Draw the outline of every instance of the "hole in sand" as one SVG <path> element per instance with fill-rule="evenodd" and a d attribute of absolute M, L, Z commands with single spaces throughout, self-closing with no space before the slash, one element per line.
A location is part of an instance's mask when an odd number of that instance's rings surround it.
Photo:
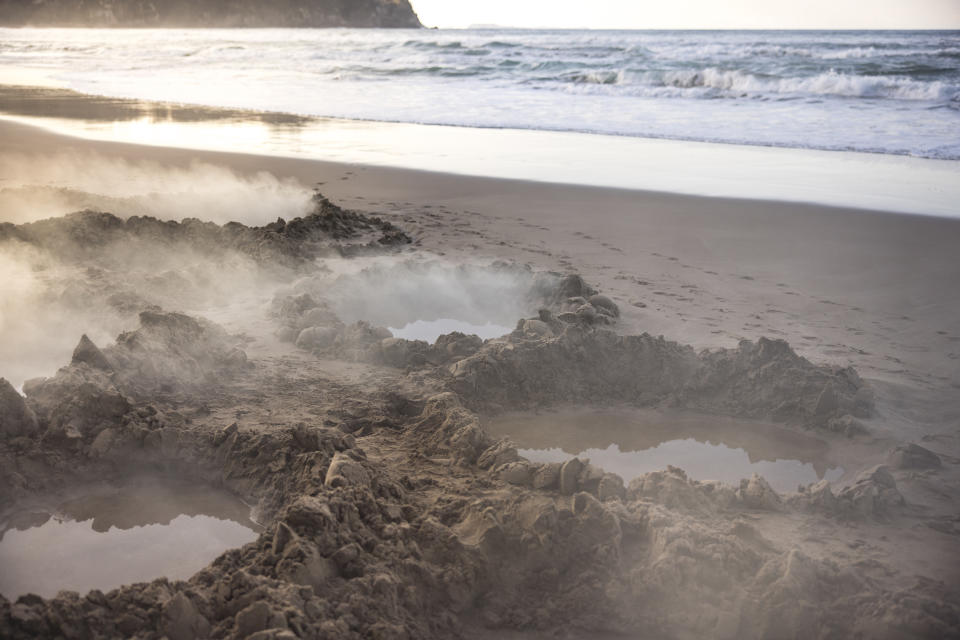
<path fill-rule="evenodd" d="M 423 340 L 433 344 L 439 336 L 455 332 L 476 335 L 484 340 L 495 338 L 508 334 L 513 330 L 509 327 L 488 322 L 482 325 L 473 324 L 464 321 L 446 318 L 432 321 L 417 320 L 399 328 L 388 327 L 394 337 L 410 340 Z"/>
<path fill-rule="evenodd" d="M 347 323 L 363 320 L 377 326 L 388 327 L 395 337 L 433 342 L 441 335 L 456 331 L 477 335 L 483 339 L 495 338 L 511 332 L 519 319 L 535 314 L 556 281 L 556 275 L 535 274 L 528 269 L 509 265 L 450 265 L 442 262 L 390 261 L 380 260 L 359 270 L 340 274 L 321 294 L 340 318 Z M 347 268 L 334 264 L 335 269 Z"/>
<path fill-rule="evenodd" d="M 250 519 L 250 508 L 235 496 L 225 491 L 170 477 L 143 476 L 128 480 L 121 486 L 101 484 L 82 487 L 70 498 L 50 507 L 39 502 L 23 506 L 4 521 L 0 533 L 0 593 L 10 600 L 29 592 L 50 598 L 62 589 L 84 593 L 92 589 L 109 590 L 125 584 L 147 581 L 164 575 L 172 579 L 186 579 L 204 567 L 224 551 L 251 542 L 262 528 Z"/>
<path fill-rule="evenodd" d="M 484 428 L 495 437 L 510 437 L 517 445 L 521 455 L 535 462 L 562 462 L 574 456 L 589 458 L 592 464 L 619 475 L 627 482 L 640 475 L 672 465 L 683 469 L 692 478 L 703 481 L 716 480 L 735 485 L 755 472 L 761 475 L 779 492 L 794 492 L 799 486 L 825 479 L 834 482 L 844 474 L 843 468 L 828 461 L 829 445 L 822 440 L 769 423 L 682 412 L 666 412 L 625 407 L 613 409 L 573 408 L 536 413 L 507 413 L 487 421 Z"/>

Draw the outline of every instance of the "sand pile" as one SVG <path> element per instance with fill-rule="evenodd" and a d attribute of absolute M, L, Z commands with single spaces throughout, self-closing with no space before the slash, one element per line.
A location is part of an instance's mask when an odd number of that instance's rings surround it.
<path fill-rule="evenodd" d="M 0 223 L 0 242 L 16 241 L 41 248 L 55 255 L 60 262 L 105 263 L 112 248 L 122 244 L 128 256 L 144 250 L 151 254 L 165 250 L 181 251 L 185 248 L 222 255 L 235 251 L 244 254 L 265 265 L 295 265 L 323 256 L 342 254 L 354 255 L 365 251 L 411 243 L 410 238 L 394 225 L 381 219 L 342 209 L 315 191 L 312 201 L 312 210 L 308 215 L 288 222 L 282 219 L 261 227 L 251 227 L 235 222 L 220 225 L 195 219 L 186 219 L 179 222 L 138 215 L 123 219 L 109 213 L 86 211 L 21 225 Z"/>
<path fill-rule="evenodd" d="M 322 355 L 409 368 L 439 368 L 450 386 L 474 409 L 488 411 L 542 407 L 561 402 L 599 403 L 626 402 L 642 406 L 685 407 L 718 414 L 767 419 L 853 435 L 865 430 L 858 418 L 869 418 L 873 411 L 873 394 L 852 368 L 817 366 L 796 354 L 785 341 L 761 338 L 755 343 L 743 340 L 737 349 L 696 351 L 690 347 L 645 334 L 624 336 L 609 328 L 619 316 L 619 307 L 575 275 L 551 278 L 545 273 L 530 290 L 529 305 L 540 306 L 539 317 L 518 320 L 515 330 L 504 338 L 485 342 L 460 333 L 449 334 L 434 344 L 394 338 L 387 329 L 362 321 L 347 326 L 335 313 L 329 300 L 305 294 L 284 296 L 274 301 L 275 315 L 282 326 L 278 335 L 302 348 Z"/>

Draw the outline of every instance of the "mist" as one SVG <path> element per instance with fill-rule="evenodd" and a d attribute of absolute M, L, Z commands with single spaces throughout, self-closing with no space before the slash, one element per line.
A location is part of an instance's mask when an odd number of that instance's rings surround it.
<path fill-rule="evenodd" d="M 51 376 L 59 367 L 67 363 L 81 335 L 85 334 L 99 346 L 111 345 L 119 333 L 137 328 L 139 312 L 152 309 L 187 312 L 203 315 L 220 311 L 220 315 L 237 316 L 236 312 L 224 308 L 245 304 L 248 313 L 252 300 L 269 299 L 274 288 L 283 282 L 282 271 L 264 272 L 247 257 L 235 252 L 209 256 L 196 247 L 161 245 L 150 250 L 137 243 L 122 242 L 98 247 L 96 266 L 73 264 L 50 252 L 16 241 L 8 241 L 0 245 L 0 373 L 18 387 L 29 378 Z"/>
<path fill-rule="evenodd" d="M 0 153 L 0 221 L 20 224 L 57 216 L 86 208 L 109 211 L 119 216 L 146 215 L 168 220 L 196 218 L 221 224 L 234 221 L 250 225 L 262 225 L 281 217 L 287 219 L 303 215 L 309 208 L 310 191 L 294 179 L 282 179 L 265 170 L 246 177 L 229 168 L 193 160 L 186 166 L 170 166 L 148 160 L 134 162 L 104 156 L 95 152 L 70 150 L 51 154 Z"/>
<path fill-rule="evenodd" d="M 277 291 L 300 279 L 322 299 L 331 285 L 330 274 L 348 276 L 350 271 L 376 264 L 376 269 L 359 279 L 345 279 L 336 290 L 351 289 L 353 294 L 339 308 L 347 322 L 365 319 L 376 323 L 390 311 L 397 320 L 422 318 L 422 313 L 469 317 L 485 307 L 514 323 L 524 312 L 517 301 L 518 280 L 503 270 L 500 281 L 479 286 L 478 274 L 468 275 L 449 266 L 397 270 L 396 258 L 382 258 L 381 262 L 330 260 L 332 267 L 260 256 L 257 237 L 252 246 L 233 246 L 235 235 L 220 236 L 214 224 L 239 223 L 255 228 L 282 218 L 290 220 L 313 211 L 312 192 L 293 179 L 280 179 L 267 171 L 245 176 L 225 167 L 195 161 L 181 168 L 151 161 L 133 162 L 89 152 L 65 151 L 53 154 L 0 153 L 0 213 L 2 222 L 24 225 L 18 229 L 0 227 L 0 373 L 18 387 L 31 378 L 49 376 L 66 363 L 82 334 L 100 345 L 112 344 L 118 334 L 137 328 L 139 313 L 145 310 L 176 311 L 211 319 L 231 331 L 243 332 L 265 315 Z M 146 218 L 127 226 L 123 221 L 133 216 L 149 216 L 162 221 L 185 221 L 175 228 Z M 461 289 L 482 292 L 478 301 L 456 296 Z M 374 275 L 383 270 L 394 275 L 388 283 Z M 381 310 L 368 318 L 367 310 Z"/>
<path fill-rule="evenodd" d="M 332 274 L 324 288 L 334 310 L 346 323 L 364 320 L 380 326 L 398 327 L 419 320 L 453 319 L 480 324 L 488 322 L 512 327 L 519 320 L 535 312 L 545 276 L 537 276 L 530 270 L 505 265 L 473 264 L 453 264 L 439 259 L 417 260 L 406 258 L 377 258 L 366 261 L 326 261 Z"/>
<path fill-rule="evenodd" d="M 266 271 L 245 254 L 186 242 L 171 243 L 123 236 L 81 241 L 42 221 L 82 210 L 104 211 L 122 218 L 137 215 L 169 220 L 196 218 L 221 224 L 232 221 L 258 226 L 281 217 L 289 219 L 309 212 L 311 192 L 293 180 L 282 180 L 266 171 L 248 177 L 224 167 L 195 161 L 182 168 L 149 161 L 133 162 L 97 154 L 66 151 L 54 154 L 0 153 L 0 221 L 15 224 L 34 223 L 42 246 L 8 238 L 0 244 L 0 372 L 17 387 L 30 378 L 50 375 L 67 362 L 81 335 L 86 334 L 98 345 L 111 344 L 119 333 L 136 327 L 138 311 L 150 308 L 205 313 L 228 305 L 249 304 L 250 296 L 269 298 L 273 287 L 283 283 L 287 272 L 275 266 Z"/>

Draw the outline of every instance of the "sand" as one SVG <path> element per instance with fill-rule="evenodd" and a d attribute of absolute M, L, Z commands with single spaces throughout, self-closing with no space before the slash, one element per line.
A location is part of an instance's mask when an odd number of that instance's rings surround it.
<path fill-rule="evenodd" d="M 404 638 L 391 623 L 423 637 L 499 637 L 518 631 L 584 634 L 654 630 L 682 637 L 769 637 L 784 628 L 795 638 L 814 633 L 901 637 L 942 633 L 957 606 L 955 559 L 959 557 L 952 496 L 958 484 L 960 389 L 959 220 L 766 201 L 724 199 L 482 178 L 306 160 L 90 141 L 0 121 L 0 155 L 15 153 L 25 162 L 70 150 L 128 162 L 187 168 L 196 160 L 251 176 L 261 172 L 319 189 L 332 201 L 391 222 L 414 238 L 406 256 L 442 258 L 455 264 L 513 260 L 539 271 L 578 273 L 620 308 L 612 334 L 554 323 L 524 324 L 508 339 L 479 346 L 464 338 L 419 362 L 372 328 L 339 329 L 336 347 L 298 350 L 273 338 L 275 319 L 238 315 L 241 304 L 211 310 L 211 318 L 242 335 L 243 359 L 223 332 L 197 346 L 171 326 L 190 322 L 165 315 L 138 329 L 149 349 L 139 353 L 122 340 L 107 353 L 118 375 L 108 379 L 76 360 L 56 378 L 26 392 L 28 399 L 69 435 L 71 414 L 57 392 L 86 379 L 108 398 L 129 397 L 137 417 L 87 417 L 71 452 L 51 454 L 42 440 L 0 446 L 0 454 L 16 461 L 21 450 L 46 459 L 51 487 L 133 456 L 196 469 L 258 506 L 268 530 L 259 542 L 227 555 L 185 586 L 159 583 L 113 592 L 110 608 L 156 619 L 169 635 L 179 622 L 225 635 L 263 629 L 283 610 L 289 627 L 309 629 L 318 637 L 371 633 Z M 710 372 L 724 371 L 724 358 L 746 363 L 742 378 L 720 380 L 718 396 L 693 408 L 771 418 L 773 404 L 794 389 L 811 408 L 789 427 L 815 429 L 850 471 L 835 493 L 814 488 L 780 497 L 756 477 L 735 487 L 696 483 L 677 470 L 649 473 L 628 487 L 588 466 L 537 485 L 548 469 L 516 459 L 516 450 L 481 433 L 476 412 L 529 408 L 567 395 L 609 402 L 643 374 L 659 404 L 688 402 L 684 391 L 711 388 Z M 913 441 L 938 453 L 943 470 L 896 469 L 896 478 L 866 467 L 883 461 L 890 446 Z M 833 365 L 853 365 L 875 394 L 865 434 L 845 436 L 828 425 L 857 400 L 861 383 Z M 220 377 L 211 389 L 168 380 L 143 388 L 135 372 L 177 372 L 182 356 L 198 375 Z M 676 371 L 700 367 L 707 377 L 662 384 L 654 370 L 631 374 L 653 352 Z M 47 610 L 41 601 L 13 605 L 0 623 L 19 629 Z M 311 610 L 289 584 L 310 585 L 323 602 L 343 602 L 337 612 Z M 43 475 L 40 464 L 3 480 L 28 495 Z M 551 344 L 560 346 L 562 376 L 538 365 Z M 614 361 L 609 393 L 578 365 L 599 371 Z M 488 365 L 501 372 L 501 389 L 477 390 Z M 912 613 L 926 597 L 939 608 L 933 623 Z M 784 339 L 812 363 L 798 364 L 790 353 L 761 337 Z M 306 271 L 298 284 L 323 290 L 325 274 Z M 102 631 L 112 622 L 100 611 L 87 624 Z M 694 353 L 683 346 L 728 350 L 713 356 Z M 271 603 L 264 614 L 250 598 L 257 592 Z M 822 401 L 823 379 L 841 398 Z M 285 302 L 291 322 L 311 309 L 291 309 Z M 211 587 L 229 580 L 234 591 Z M 142 415 L 143 402 L 159 411 Z"/>
<path fill-rule="evenodd" d="M 93 141 L 51 134 L 35 128 L 0 121 L 1 152 L 51 154 L 73 149 L 134 162 L 153 161 L 165 166 L 186 167 L 195 159 L 251 175 L 264 171 L 322 189 L 325 195 L 347 206 L 391 216 L 412 226 L 424 250 L 456 257 L 503 257 L 529 262 L 541 268 L 576 271 L 598 282 L 624 304 L 624 326 L 701 346 L 727 346 L 763 335 L 786 338 L 800 353 L 822 361 L 854 364 L 867 376 L 931 390 L 956 389 L 960 383 L 960 297 L 953 292 L 960 277 L 960 220 L 767 201 L 736 200 L 503 180 L 296 159 L 186 150 Z"/>
<path fill-rule="evenodd" d="M 861 375 L 875 381 L 891 407 L 878 431 L 899 435 L 939 437 L 960 455 L 960 442 L 952 432 L 960 414 L 960 296 L 955 293 L 960 277 L 960 220 L 780 202 L 730 199 L 506 180 L 299 159 L 102 142 L 50 133 L 38 128 L 0 121 L 0 152 L 44 157 L 68 152 L 89 153 L 135 165 L 146 162 L 187 170 L 195 161 L 228 168 L 244 177 L 266 172 L 309 188 L 316 187 L 337 203 L 393 219 L 417 237 L 418 248 L 456 261 L 504 258 L 531 264 L 536 268 L 579 273 L 615 298 L 622 310 L 621 328 L 630 333 L 646 332 L 700 347 L 734 347 L 740 339 L 783 338 L 800 354 L 816 362 L 855 366 Z M 208 112 L 178 117 L 211 118 Z"/>

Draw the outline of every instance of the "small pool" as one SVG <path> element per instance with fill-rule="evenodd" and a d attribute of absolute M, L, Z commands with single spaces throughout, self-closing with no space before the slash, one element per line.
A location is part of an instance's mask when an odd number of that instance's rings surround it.
<path fill-rule="evenodd" d="M 431 321 L 417 320 L 409 323 L 400 328 L 388 327 L 394 337 L 410 340 L 423 340 L 433 344 L 440 336 L 454 332 L 459 332 L 470 335 L 476 335 L 484 340 L 495 338 L 511 333 L 512 328 L 488 322 L 481 325 L 459 320 L 446 318 Z"/>
<path fill-rule="evenodd" d="M 388 327 L 394 337 L 433 343 L 439 336 L 456 331 L 486 339 L 499 337 L 511 332 L 519 319 L 535 315 L 555 286 L 557 278 L 551 274 L 535 274 L 526 268 L 501 265 L 456 265 L 436 260 L 420 260 L 389 258 L 351 260 L 349 264 L 327 261 L 333 271 L 312 284 L 311 295 L 328 301 L 331 308 L 344 323 L 365 321 L 375 326 Z"/>
<path fill-rule="evenodd" d="M 825 479 L 832 482 L 841 478 L 845 470 L 829 459 L 829 446 L 822 440 L 774 424 L 682 412 L 666 412 L 629 408 L 607 409 L 575 408 L 535 413 L 508 413 L 487 421 L 485 429 L 495 437 L 510 437 L 519 447 L 521 455 L 535 462 L 562 462 L 574 456 L 590 459 L 591 463 L 620 476 L 627 482 L 640 475 L 674 466 L 684 469 L 690 477 L 700 480 L 717 480 L 734 485 L 758 472 L 779 492 L 794 492 L 799 486 Z"/>
<path fill-rule="evenodd" d="M 250 508 L 237 497 L 223 490 L 166 477 L 137 477 L 121 485 L 100 484 L 81 488 L 72 497 L 49 507 L 38 502 L 8 515 L 0 526 L 0 593 L 11 600 L 28 592 L 50 598 L 62 589 L 85 593 L 92 589 L 109 590 L 127 584 L 152 580 L 163 575 L 172 579 L 187 579 L 225 551 L 253 541 L 262 528 L 250 518 Z"/>

